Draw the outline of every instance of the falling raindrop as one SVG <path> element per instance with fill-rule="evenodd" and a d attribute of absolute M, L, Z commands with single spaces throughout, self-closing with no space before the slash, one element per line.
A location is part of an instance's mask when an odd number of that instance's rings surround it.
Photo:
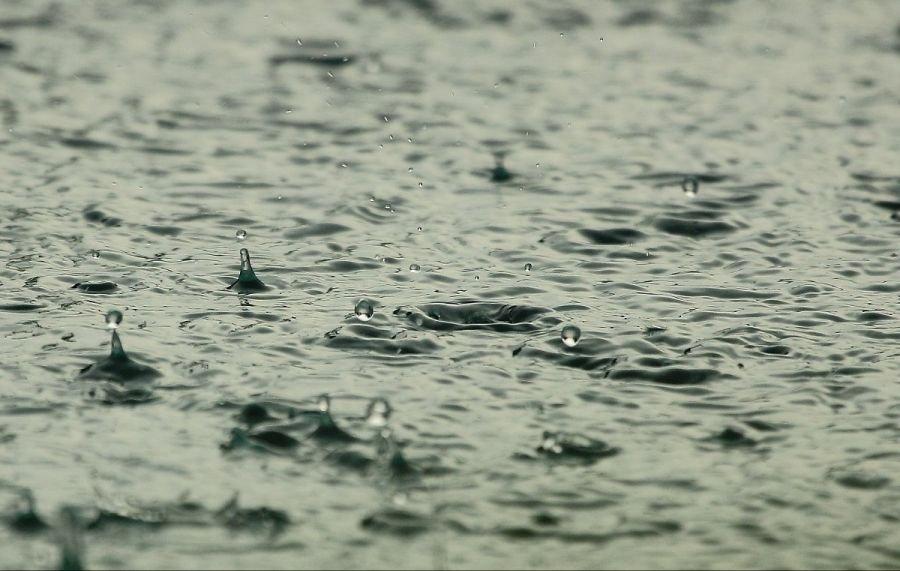
<path fill-rule="evenodd" d="M 369 320 L 373 317 L 374 313 L 374 305 L 368 300 L 363 299 L 358 302 L 355 307 L 354 312 L 356 316 L 359 320 L 364 322 Z"/>
<path fill-rule="evenodd" d="M 318 398 L 317 403 L 317 407 L 320 412 L 325 414 L 329 413 L 330 409 L 330 398 L 327 394 L 323 394 Z"/>
<path fill-rule="evenodd" d="M 238 241 L 242 241 L 246 239 L 247 238 L 247 234 L 246 230 L 240 229 L 236 232 L 235 236 Z"/>
<path fill-rule="evenodd" d="M 529 273 L 532 271 L 533 267 L 534 266 L 530 263 L 526 263 L 524 267 L 524 271 L 527 273 Z"/>
<path fill-rule="evenodd" d="M 698 192 L 699 182 L 696 177 L 691 176 L 684 178 L 681 185 L 684 192 L 688 197 L 692 197 L 696 196 Z"/>
<path fill-rule="evenodd" d="M 411 272 L 415 273 L 420 271 L 421 269 L 420 265 L 416 264 L 411 264 L 409 267 L 410 272 Z"/>
<path fill-rule="evenodd" d="M 380 398 L 375 398 L 369 404 L 367 410 L 367 423 L 371 426 L 378 428 L 382 428 L 386 426 L 392 410 L 388 402 L 384 399 Z"/>
<path fill-rule="evenodd" d="M 561 336 L 562 342 L 568 347 L 574 347 L 579 341 L 581 336 L 581 332 L 579 328 L 573 325 L 567 325 L 562 329 Z"/>
<path fill-rule="evenodd" d="M 123 319 L 123 315 L 120 311 L 116 310 L 110 310 L 105 317 L 105 321 L 108 329 L 113 330 L 117 329 L 121 323 Z"/>

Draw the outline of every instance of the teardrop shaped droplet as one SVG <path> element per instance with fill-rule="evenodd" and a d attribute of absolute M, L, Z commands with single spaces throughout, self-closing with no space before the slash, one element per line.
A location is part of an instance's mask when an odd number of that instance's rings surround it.
<path fill-rule="evenodd" d="M 106 325 L 108 329 L 113 330 L 117 329 L 121 323 L 123 319 L 123 315 L 120 311 L 116 310 L 111 310 L 106 314 L 105 319 Z"/>
<path fill-rule="evenodd" d="M 699 180 L 695 177 L 691 176 L 689 177 L 685 177 L 682 182 L 682 188 L 686 196 L 693 197 L 697 195 L 699 186 Z"/>
<path fill-rule="evenodd" d="M 364 299 L 357 303 L 354 309 L 354 313 L 359 320 L 364 322 L 370 320 L 374 314 L 374 306 L 371 301 Z"/>
<path fill-rule="evenodd" d="M 384 398 L 374 398 L 369 404 L 367 410 L 367 424 L 377 428 L 384 428 L 387 424 L 392 410 L 389 403 Z"/>
<path fill-rule="evenodd" d="M 246 239 L 247 237 L 247 231 L 243 229 L 240 229 L 236 232 L 235 236 L 238 241 L 242 241 Z"/>
<path fill-rule="evenodd" d="M 562 342 L 568 347 L 574 347 L 579 342 L 581 335 L 581 330 L 577 326 L 571 325 L 567 325 L 562 329 L 561 336 Z"/>

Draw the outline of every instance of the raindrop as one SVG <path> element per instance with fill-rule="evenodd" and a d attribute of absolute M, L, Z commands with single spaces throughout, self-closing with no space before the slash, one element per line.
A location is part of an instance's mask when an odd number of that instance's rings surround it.
<path fill-rule="evenodd" d="M 246 230 L 240 229 L 236 232 L 235 236 L 238 241 L 242 241 L 246 239 L 247 238 L 247 234 Z"/>
<path fill-rule="evenodd" d="M 411 264 L 409 267 L 410 272 L 411 272 L 415 273 L 420 271 L 421 269 L 420 265 L 416 264 Z"/>
<path fill-rule="evenodd" d="M 110 310 L 105 317 L 105 321 L 108 329 L 113 330 L 117 329 L 121 323 L 123 319 L 123 315 L 120 311 L 116 310 Z"/>
<path fill-rule="evenodd" d="M 327 394 L 323 394 L 318 398 L 317 405 L 318 410 L 322 413 L 329 413 L 330 409 L 330 398 Z"/>
<path fill-rule="evenodd" d="M 581 332 L 579 328 L 573 325 L 567 325 L 562 329 L 561 336 L 562 342 L 568 347 L 574 347 L 579 341 L 581 336 Z"/>
<path fill-rule="evenodd" d="M 408 169 L 408 173 L 412 174 L 414 170 L 413 167 L 409 167 Z"/>
<path fill-rule="evenodd" d="M 100 252 L 96 250 L 92 250 L 90 253 L 91 257 L 95 259 L 101 258 L 100 257 Z"/>
<path fill-rule="evenodd" d="M 530 263 L 526 263 L 524 267 L 524 271 L 527 273 L 529 273 L 532 271 L 533 267 L 534 266 Z"/>
<path fill-rule="evenodd" d="M 392 410 L 388 402 L 384 399 L 380 398 L 376 398 L 371 401 L 368 406 L 366 416 L 368 425 L 378 428 L 382 428 L 386 426 Z"/>
<path fill-rule="evenodd" d="M 418 226 L 417 229 L 418 232 L 422 232 L 423 231 L 423 227 L 422 226 Z"/>
<path fill-rule="evenodd" d="M 424 185 L 422 181 L 418 182 L 418 186 L 421 190 L 424 186 Z"/>
<path fill-rule="evenodd" d="M 363 299 L 358 302 L 355 307 L 354 312 L 356 316 L 359 320 L 364 322 L 369 320 L 373 317 L 374 313 L 374 305 L 370 301 Z"/>
<path fill-rule="evenodd" d="M 681 185 L 684 192 L 688 197 L 692 197 L 696 196 L 698 192 L 699 182 L 696 177 L 691 176 L 684 178 Z"/>

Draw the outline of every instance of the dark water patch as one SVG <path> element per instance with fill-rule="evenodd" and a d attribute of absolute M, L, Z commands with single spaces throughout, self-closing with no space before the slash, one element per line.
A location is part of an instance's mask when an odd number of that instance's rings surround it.
<path fill-rule="evenodd" d="M 582 435 L 571 433 L 544 431 L 541 441 L 536 450 L 538 455 L 549 460 L 562 463 L 572 463 L 584 465 L 591 465 L 602 459 L 611 457 L 619 454 L 621 450 L 602 441 L 593 439 Z M 521 456 L 522 459 L 526 459 L 530 456 Z"/>
<path fill-rule="evenodd" d="M 299 239 L 303 238 L 329 236 L 350 230 L 350 228 L 341 224 L 329 223 L 315 223 L 293 230 L 286 231 L 284 235 L 288 239 Z"/>
<path fill-rule="evenodd" d="M 0 38 L 0 53 L 10 53 L 15 51 L 15 45 L 12 41 Z"/>
<path fill-rule="evenodd" d="M 616 229 L 601 230 L 583 229 L 579 230 L 580 234 L 584 236 L 596 244 L 603 245 L 621 245 L 630 244 L 642 240 L 645 236 L 641 231 L 628 228 L 614 228 Z"/>
<path fill-rule="evenodd" d="M 705 297 L 726 300 L 761 300 L 772 299 L 778 297 L 778 293 L 774 292 L 745 290 L 734 288 L 708 287 L 699 287 L 697 288 L 682 288 L 670 291 L 674 294 L 689 297 Z"/>
<path fill-rule="evenodd" d="M 784 345 L 779 345 L 769 345 L 761 347 L 760 351 L 768 355 L 785 356 L 790 355 L 790 348 Z"/>
<path fill-rule="evenodd" d="M 37 304 L 21 303 L 14 303 L 12 304 L 4 304 L 0 305 L 0 311 L 13 312 L 28 312 L 37 311 L 47 306 Z"/>
<path fill-rule="evenodd" d="M 93 139 L 78 137 L 66 137 L 61 139 L 60 138 L 60 143 L 68 147 L 81 150 L 110 150 L 117 149 L 117 146 L 113 144 Z"/>
<path fill-rule="evenodd" d="M 17 533 L 29 535 L 41 533 L 47 531 L 50 527 L 36 511 L 34 499 L 31 493 L 27 491 L 22 491 L 15 506 L 8 513 L 3 514 L 2 518 L 10 530 Z"/>
<path fill-rule="evenodd" d="M 733 378 L 734 377 L 714 369 L 692 369 L 681 367 L 671 367 L 655 370 L 618 368 L 611 371 L 610 378 L 614 380 L 635 381 L 644 381 L 674 386 L 695 385 L 705 384 L 713 381 Z"/>
<path fill-rule="evenodd" d="M 239 505 L 237 496 L 236 496 L 215 513 L 216 520 L 229 530 L 262 534 L 272 537 L 280 535 L 291 523 L 287 513 L 281 510 L 266 507 L 244 508 Z"/>
<path fill-rule="evenodd" d="M 101 211 L 96 209 L 92 206 L 88 206 L 83 211 L 83 215 L 84 219 L 90 222 L 104 225 L 110 227 L 116 227 L 122 225 L 122 220 L 116 217 L 108 216 Z"/>
<path fill-rule="evenodd" d="M 338 67 L 352 64 L 358 58 L 351 54 L 304 53 L 306 54 L 284 54 L 274 55 L 269 58 L 269 64 L 275 67 L 281 66 L 287 64 L 293 64 L 310 65 L 324 67 Z"/>
<path fill-rule="evenodd" d="M 73 285 L 71 289 L 76 289 L 82 293 L 95 294 L 111 294 L 118 290 L 118 285 L 111 282 L 80 282 Z"/>
<path fill-rule="evenodd" d="M 153 234 L 161 236 L 165 236 L 174 237 L 180 235 L 183 231 L 183 229 L 177 227 L 171 226 L 165 226 L 151 225 L 145 227 L 147 231 Z"/>
<path fill-rule="evenodd" d="M 721 431 L 705 439 L 708 441 L 720 444 L 725 447 L 756 447 L 757 441 L 747 436 L 744 432 L 739 429 L 731 427 L 727 427 Z"/>
<path fill-rule="evenodd" d="M 609 374 L 610 370 L 619 362 L 619 357 L 601 357 L 588 354 L 570 354 L 562 352 L 547 351 L 524 345 L 513 349 L 512 353 L 513 357 L 538 359 L 564 367 L 584 370 L 605 376 Z"/>
<path fill-rule="evenodd" d="M 384 533 L 409 538 L 427 532 L 433 527 L 434 522 L 430 517 L 418 514 L 414 512 L 397 508 L 385 508 L 364 517 L 360 523 L 361 527 L 369 532 Z"/>
<path fill-rule="evenodd" d="M 666 233 L 694 238 L 705 238 L 716 235 L 734 232 L 737 228 L 725 222 L 709 220 L 701 220 L 689 218 L 670 216 L 660 216 L 655 219 L 654 223 L 654 227 L 659 230 Z"/>

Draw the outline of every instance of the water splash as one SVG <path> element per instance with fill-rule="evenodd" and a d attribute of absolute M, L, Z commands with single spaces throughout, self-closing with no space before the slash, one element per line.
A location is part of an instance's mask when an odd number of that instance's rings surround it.
<path fill-rule="evenodd" d="M 256 276 L 251 264 L 250 256 L 247 248 L 240 249 L 241 266 L 239 275 L 236 281 L 234 281 L 227 289 L 234 289 L 240 293 L 245 293 L 263 291 L 269 288 Z"/>
<path fill-rule="evenodd" d="M 139 363 L 128 356 L 124 348 L 117 330 L 123 320 L 121 312 L 117 310 L 110 310 L 105 317 L 107 328 L 111 331 L 110 354 L 105 358 L 83 368 L 80 372 L 80 377 L 85 379 L 104 380 L 119 383 L 130 383 L 136 381 L 147 381 L 162 375 L 151 367 Z M 149 397 L 149 391 L 142 391 L 140 395 L 131 392 L 119 395 L 132 402 L 136 400 L 147 400 L 143 397 Z"/>
<path fill-rule="evenodd" d="M 310 433 L 309 438 L 329 442 L 353 442 L 359 440 L 338 426 L 331 415 L 331 400 L 328 394 L 322 394 L 317 401 L 317 407 L 319 411 L 318 419 L 318 426 Z"/>

